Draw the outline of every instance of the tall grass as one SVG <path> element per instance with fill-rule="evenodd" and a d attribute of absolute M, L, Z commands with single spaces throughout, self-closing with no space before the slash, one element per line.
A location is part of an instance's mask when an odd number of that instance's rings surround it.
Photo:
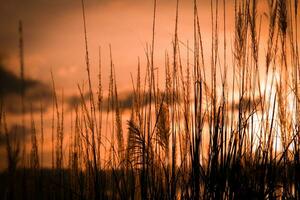
<path fill-rule="evenodd" d="M 83 27 L 88 88 L 88 101 L 85 97 L 85 85 L 78 84 L 78 91 L 81 101 L 72 112 L 70 141 L 68 146 L 69 154 L 68 158 L 64 156 L 66 132 L 64 126 L 65 119 L 64 96 L 62 91 L 60 102 L 52 72 L 53 106 L 51 145 L 52 149 L 52 168 L 49 173 L 43 168 L 44 158 L 44 121 L 42 103 L 40 118 L 40 144 L 33 114 L 31 117 L 31 140 L 30 167 L 24 162 L 24 174 L 35 179 L 35 184 L 26 178 L 23 185 L 34 191 L 37 196 L 22 189 L 24 198 L 67 199 L 300 199 L 300 183 L 299 88 L 298 11 L 298 0 L 275 0 L 267 1 L 267 17 L 258 15 L 258 0 L 234 1 L 234 29 L 232 42 L 228 44 L 227 27 L 227 13 L 231 12 L 226 1 L 210 1 L 211 38 L 203 38 L 197 0 L 193 0 L 193 49 L 190 48 L 190 40 L 183 45 L 179 37 L 180 0 L 176 0 L 175 26 L 172 41 L 172 53 L 165 52 L 164 85 L 160 85 L 155 61 L 156 27 L 158 1 L 154 0 L 151 45 L 146 47 L 145 53 L 146 57 L 145 76 L 141 76 L 142 65 L 138 57 L 137 78 L 131 76 L 133 92 L 130 119 L 124 122 L 111 46 L 109 48 L 110 69 L 108 94 L 108 104 L 104 105 L 104 90 L 102 84 L 102 60 L 100 46 L 99 51 L 97 97 L 91 81 L 92 77 L 88 45 L 88 31 L 84 0 L 82 0 Z M 1 103 L 0 122 L 1 132 L 6 138 L 8 173 L 10 177 L 17 176 L 17 165 L 19 158 L 19 142 L 13 140 L 7 127 L 5 110 Z M 14 199 L 14 189 L 18 190 L 16 179 L 12 178 L 7 187 L 6 199 Z M 21 75 L 24 80 L 23 39 L 20 35 Z M 209 58 L 205 55 L 204 45 L 211 39 Z M 261 39 L 267 37 L 265 50 Z M 44 189 L 50 185 L 51 195 Z M 268 25 L 267 29 L 261 28 L 265 21 Z M 24 152 L 21 159 L 26 160 Z M 23 103 L 25 94 L 22 89 Z M 24 104 L 22 116 L 25 116 Z M 123 129 L 125 122 L 127 130 Z"/>

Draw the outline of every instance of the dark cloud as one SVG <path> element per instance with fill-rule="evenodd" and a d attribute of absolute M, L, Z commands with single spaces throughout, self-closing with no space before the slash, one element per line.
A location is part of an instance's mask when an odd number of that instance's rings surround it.
<path fill-rule="evenodd" d="M 67 103 L 70 109 L 74 109 L 75 108 L 79 105 L 81 104 L 82 98 L 78 95 L 71 95 L 71 96 L 67 98 Z M 87 101 L 88 101 L 89 97 L 89 93 L 86 93 L 82 96 L 84 96 L 84 100 Z"/>
<path fill-rule="evenodd" d="M 245 98 L 239 101 L 234 102 L 231 106 L 232 106 L 233 109 L 237 111 L 240 109 L 244 111 L 250 108 L 251 109 L 257 108 L 255 109 L 259 110 L 260 109 L 261 99 L 258 97 L 254 98 L 256 99 Z"/>
<path fill-rule="evenodd" d="M 9 71 L 4 67 L 0 63 L 0 99 L 2 99 L 6 110 L 8 112 L 17 114 L 21 114 L 22 110 L 21 103 L 21 96 L 22 80 L 16 75 Z M 44 83 L 37 80 L 25 79 L 23 87 L 24 87 L 24 92 L 25 96 L 24 100 L 25 106 L 25 113 L 31 110 L 34 112 L 39 110 L 41 102 L 45 109 L 48 105 L 52 96 L 52 92 L 49 86 Z"/>
<path fill-rule="evenodd" d="M 122 94 L 119 98 L 119 105 L 121 109 L 129 109 L 132 107 L 133 101 L 133 94 L 132 92 L 128 92 L 130 93 Z M 82 100 L 80 96 L 78 95 L 73 95 L 69 97 L 67 101 L 68 104 L 70 109 L 74 109 L 76 106 L 80 105 Z M 108 105 L 108 98 L 105 98 L 103 102 L 103 108 L 106 109 L 107 109 Z M 84 95 L 84 99 L 85 101 L 89 101 L 89 93 L 85 93 Z"/>
<path fill-rule="evenodd" d="M 11 72 L 6 69 L 1 65 L 0 66 L 0 97 L 6 96 L 12 94 L 19 94 L 21 90 L 22 86 L 22 82 L 20 78 Z M 25 91 L 29 89 L 30 88 L 34 87 L 39 84 L 39 82 L 32 80 L 24 80 L 24 87 Z"/>
<path fill-rule="evenodd" d="M 124 110 L 132 108 L 134 99 L 134 94 L 131 90 L 130 92 L 122 93 L 120 94 L 118 98 L 119 108 Z M 76 95 L 72 95 L 74 96 L 70 96 L 67 101 L 68 104 L 70 109 L 74 109 L 76 106 L 80 105 L 82 100 L 80 96 Z M 147 93 L 143 95 L 144 97 L 143 101 L 141 106 L 145 106 L 149 104 L 149 94 Z M 103 102 L 103 108 L 106 109 L 107 109 L 108 105 L 108 98 L 105 98 Z M 89 93 L 85 93 L 87 94 L 84 94 L 84 99 L 85 101 L 89 101 Z M 160 96 L 162 96 L 165 94 L 161 93 Z"/>

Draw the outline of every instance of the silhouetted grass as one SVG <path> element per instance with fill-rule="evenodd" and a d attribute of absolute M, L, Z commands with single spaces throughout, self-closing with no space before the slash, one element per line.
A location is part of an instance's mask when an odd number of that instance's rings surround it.
<path fill-rule="evenodd" d="M 5 106 L 0 106 L 0 129 L 6 140 L 8 170 L 1 174 L 1 194 L 4 199 L 241 199 L 300 199 L 300 180 L 299 91 L 298 18 L 298 0 L 268 0 L 268 28 L 266 33 L 262 33 L 261 22 L 257 12 L 258 1 L 234 1 L 234 33 L 230 52 L 226 32 L 227 27 L 226 16 L 226 1 L 211 0 L 211 42 L 210 57 L 205 58 L 200 22 L 198 15 L 198 2 L 194 0 L 194 33 L 193 50 L 188 41 L 183 49 L 178 35 L 180 14 L 179 7 L 181 1 L 177 0 L 172 53 L 165 53 L 165 86 L 159 85 L 155 62 L 155 46 L 156 12 L 159 2 L 154 1 L 152 36 L 152 41 L 145 51 L 147 61 L 145 77 L 141 76 L 140 58 L 138 61 L 137 78 L 132 77 L 133 92 L 130 118 L 126 124 L 126 130 L 123 130 L 122 111 L 118 94 L 118 86 L 111 46 L 109 46 L 110 55 L 108 101 L 105 112 L 103 105 L 102 70 L 101 52 L 99 47 L 99 65 L 97 98 L 95 98 L 91 78 L 85 8 L 82 0 L 85 52 L 89 99 L 85 98 L 84 85 L 77 84 L 81 101 L 72 112 L 72 118 L 68 157 L 64 157 L 65 139 L 64 118 L 64 94 L 60 104 L 55 86 L 54 76 L 51 71 L 53 89 L 52 144 L 52 169 L 43 169 L 44 134 L 43 108 L 41 103 L 40 132 L 35 127 L 35 120 L 31 114 L 31 139 L 30 166 L 27 162 L 26 154 L 20 154 L 20 141 L 13 139 L 7 128 Z M 24 76 L 22 29 L 20 29 L 21 76 Z M 261 34 L 267 35 L 266 50 L 262 53 Z M 186 49 L 186 63 L 183 62 L 183 53 Z M 228 61 L 227 55 L 232 55 L 232 63 Z M 18 169 L 19 159 L 23 161 Z M 222 27 L 224 32 L 220 34 Z"/>

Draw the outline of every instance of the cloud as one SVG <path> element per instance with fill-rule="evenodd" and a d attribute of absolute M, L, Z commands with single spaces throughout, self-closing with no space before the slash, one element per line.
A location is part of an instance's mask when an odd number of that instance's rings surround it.
<path fill-rule="evenodd" d="M 6 112 L 17 114 L 22 114 L 21 100 L 21 96 L 22 80 L 16 75 L 9 71 L 0 63 L 0 98 L 3 102 L 5 107 Z M 33 112 L 38 111 L 42 102 L 45 109 L 50 101 L 52 96 L 52 92 L 49 86 L 42 82 L 37 80 L 25 79 L 24 82 L 24 90 L 25 96 L 24 100 L 25 108 L 25 112 L 31 111 L 31 107 Z"/>
<path fill-rule="evenodd" d="M 133 92 L 127 92 L 129 93 L 124 93 L 120 95 L 119 96 L 118 103 L 119 101 L 119 107 L 122 109 L 129 109 L 132 107 L 133 101 Z M 80 96 L 78 95 L 72 95 L 67 99 L 67 103 L 68 103 L 70 109 L 72 109 L 76 108 L 76 106 L 80 105 L 82 100 Z M 107 109 L 108 105 L 108 99 L 106 96 L 103 101 L 103 109 Z M 89 93 L 85 93 L 84 95 L 84 99 L 87 103 L 89 100 Z M 97 101 L 95 97 L 94 95 L 94 99 Z"/>
<path fill-rule="evenodd" d="M 80 96 L 78 95 L 72 95 L 68 97 L 66 102 L 67 102 L 68 105 L 70 109 L 74 109 L 75 108 L 79 105 L 80 105 L 80 104 L 82 100 Z M 86 93 L 82 96 L 84 96 L 84 100 L 87 101 L 89 100 L 89 93 Z"/>
<path fill-rule="evenodd" d="M 123 110 L 131 109 L 133 105 L 134 97 L 134 92 L 132 91 L 128 92 L 124 92 L 120 94 L 119 94 L 118 98 L 119 108 Z M 80 105 L 82 100 L 80 96 L 76 95 L 71 95 L 67 100 L 68 105 L 70 109 L 72 109 L 76 108 L 76 106 Z M 149 95 L 150 94 L 146 93 L 142 95 L 144 99 L 143 100 L 141 106 L 145 106 L 149 104 Z M 108 99 L 106 96 L 103 101 L 103 108 L 105 111 L 108 107 Z M 84 95 L 84 99 L 87 103 L 89 100 L 89 93 L 85 93 Z M 159 94 L 162 96 L 165 94 L 161 93 Z M 94 99 L 97 101 L 95 97 L 94 95 Z"/>
<path fill-rule="evenodd" d="M 257 108 L 255 109 L 259 110 L 260 109 L 261 99 L 259 97 L 255 97 L 255 99 L 245 98 L 240 101 L 236 101 L 231 105 L 231 109 L 232 108 L 236 111 L 238 111 L 240 109 L 244 111 L 250 108 L 251 109 Z"/>
<path fill-rule="evenodd" d="M 21 90 L 22 86 L 22 82 L 21 79 L 11 72 L 7 70 L 1 65 L 0 66 L 0 97 L 2 97 L 11 94 L 19 94 Z M 33 80 L 27 79 L 28 80 L 24 80 L 24 87 L 25 91 L 39 84 L 38 82 Z"/>

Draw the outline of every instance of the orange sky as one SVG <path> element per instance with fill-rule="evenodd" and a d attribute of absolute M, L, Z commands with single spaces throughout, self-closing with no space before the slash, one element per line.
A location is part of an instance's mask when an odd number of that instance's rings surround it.
<path fill-rule="evenodd" d="M 7 67 L 19 74 L 18 51 L 18 20 L 22 18 L 24 26 L 25 64 L 27 76 L 49 82 L 50 78 L 50 69 L 52 68 L 58 85 L 66 90 L 74 88 L 77 83 L 82 81 L 86 78 L 85 67 L 83 27 L 80 1 L 60 0 L 45 0 L 41 1 L 33 0 L 25 1 L 16 0 L 7 2 L 0 10 L 2 16 L 0 39 L 2 44 L 0 52 Z M 149 0 L 145 1 L 130 0 L 124 1 L 118 0 L 112 1 L 86 0 L 87 29 L 92 72 L 97 73 L 98 59 L 98 45 L 102 47 L 104 85 L 108 84 L 109 64 L 109 55 L 108 44 L 112 45 L 115 66 L 120 89 L 131 89 L 130 78 L 130 72 L 135 73 L 138 56 L 144 64 L 146 59 L 144 51 L 147 42 L 151 42 L 153 7 L 153 2 Z M 171 51 L 174 28 L 176 1 L 168 1 L 164 0 L 157 3 L 157 15 L 155 61 L 157 66 L 162 68 L 160 72 L 165 72 L 162 66 L 165 50 Z M 180 1 L 179 35 L 181 42 L 192 41 L 193 35 L 193 7 L 192 2 Z M 210 6 L 209 1 L 200 1 L 199 6 L 199 11 L 203 35 L 204 38 L 210 38 Z M 210 45 L 210 39 L 204 40 L 204 45 Z"/>
<path fill-rule="evenodd" d="M 11 0 L 2 4 L 0 8 L 0 40 L 1 44 L 0 51 L 0 57 L 7 68 L 19 75 L 18 46 L 18 20 L 22 19 L 24 28 L 25 68 L 26 76 L 49 83 L 50 79 L 50 72 L 52 68 L 58 87 L 67 91 L 77 92 L 75 85 L 86 79 L 84 44 L 82 12 L 80 0 Z M 146 59 L 144 51 L 147 43 L 151 43 L 153 8 L 153 0 L 85 0 L 89 49 L 93 79 L 96 84 L 98 65 L 98 46 L 102 47 L 103 73 L 103 84 L 107 87 L 109 72 L 109 44 L 112 45 L 114 63 L 120 90 L 131 90 L 130 73 L 135 73 L 139 56 L 144 67 Z M 172 53 L 172 40 L 174 31 L 176 0 L 157 0 L 157 7 L 155 58 L 155 64 L 160 70 L 160 74 L 164 72 L 163 64 L 165 51 Z M 189 40 L 192 47 L 193 41 L 193 0 L 181 0 L 179 4 L 179 39 L 185 43 Z M 198 9 L 205 53 L 208 61 L 211 47 L 211 15 L 210 0 L 198 0 Z M 226 1 L 227 7 L 226 12 L 227 39 L 229 53 L 234 36 L 233 29 L 234 22 L 233 17 L 234 13 L 233 0 Z M 222 37 L 223 26 L 223 1 L 219 1 L 220 8 L 219 31 Z M 183 62 L 185 60 L 186 48 L 181 44 Z M 262 4 L 260 0 L 258 17 L 263 14 Z M 263 28 L 267 23 L 268 19 L 263 17 Z M 222 45 L 222 38 L 220 38 L 220 45 Z"/>

